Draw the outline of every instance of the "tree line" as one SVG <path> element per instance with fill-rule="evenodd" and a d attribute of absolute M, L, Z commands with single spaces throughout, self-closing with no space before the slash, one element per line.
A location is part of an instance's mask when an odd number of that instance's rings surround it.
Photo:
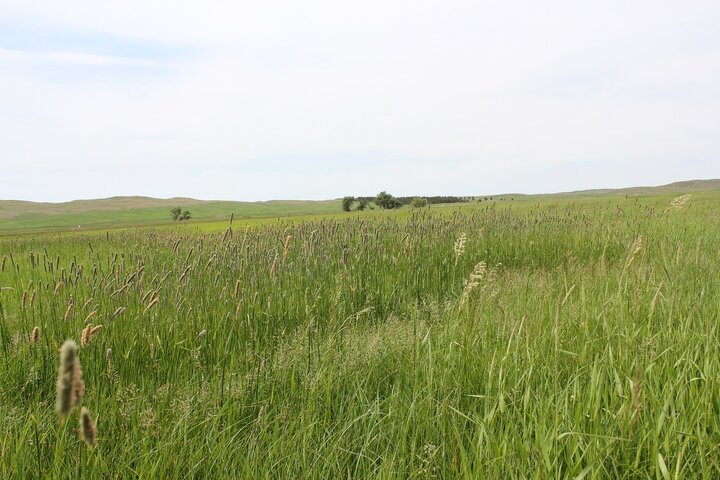
<path fill-rule="evenodd" d="M 469 197 L 445 196 L 413 197 L 395 197 L 384 190 L 374 197 L 361 196 L 357 197 L 351 196 L 347 196 L 342 199 L 342 208 L 344 211 L 372 209 L 374 204 L 382 209 L 395 209 L 400 208 L 405 205 L 409 205 L 415 208 L 421 208 L 432 204 L 449 203 L 457 203 L 470 201 Z"/>

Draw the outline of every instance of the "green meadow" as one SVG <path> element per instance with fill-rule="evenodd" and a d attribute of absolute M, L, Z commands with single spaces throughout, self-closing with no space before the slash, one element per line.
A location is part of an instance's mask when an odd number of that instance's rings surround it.
<path fill-rule="evenodd" d="M 68 217 L 50 225 L 47 213 L 24 213 L 1 222 L 0 255 L 0 478 L 464 478 L 473 479 L 530 478 L 720 478 L 720 190 L 635 192 L 519 197 L 427 208 L 341 213 L 338 201 L 235 216 L 231 226 L 226 209 L 189 205 L 195 219 L 183 224 L 168 222 L 167 205 L 148 207 L 147 222 L 109 220 L 102 210 L 53 214 L 74 215 L 72 223 L 93 225 L 86 231 L 27 233 L 67 225 Z M 79 405 L 63 420 L 55 409 L 60 347 L 69 338 L 77 343 L 84 384 L 83 402 L 97 428 L 96 447 L 86 445 L 79 431 Z"/>

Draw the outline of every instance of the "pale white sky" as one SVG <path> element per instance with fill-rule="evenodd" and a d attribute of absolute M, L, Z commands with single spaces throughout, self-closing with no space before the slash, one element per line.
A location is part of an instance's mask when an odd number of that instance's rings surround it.
<path fill-rule="evenodd" d="M 383 189 L 397 195 L 526 193 L 665 183 L 678 180 L 720 177 L 720 4 L 717 0 L 489 1 L 226 1 L 0 1 L 0 198 L 54 201 L 122 195 L 185 196 L 208 199 L 257 200 L 279 198 L 325 199 L 347 195 L 372 195 Z"/>

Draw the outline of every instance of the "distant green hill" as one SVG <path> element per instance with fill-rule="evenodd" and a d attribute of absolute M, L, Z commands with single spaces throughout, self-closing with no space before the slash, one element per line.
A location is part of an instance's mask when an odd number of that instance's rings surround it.
<path fill-rule="evenodd" d="M 680 194 L 707 191 L 720 190 L 720 179 L 708 179 L 706 180 L 697 180 L 681 181 L 659 186 L 644 186 L 614 189 L 595 189 L 580 191 L 561 193 L 564 195 L 615 195 L 619 194 L 644 195 L 653 195 L 673 193 Z"/>
<path fill-rule="evenodd" d="M 596 196 L 629 195 L 648 195 L 679 194 L 720 190 L 720 179 L 706 179 L 704 180 L 695 180 L 681 181 L 659 186 L 644 186 L 610 189 L 594 189 L 531 195 L 519 193 L 505 193 L 492 195 L 492 197 L 517 197 L 521 198 L 532 197 L 542 197 L 561 196 L 565 197 L 574 196 L 585 196 L 589 197 Z"/>

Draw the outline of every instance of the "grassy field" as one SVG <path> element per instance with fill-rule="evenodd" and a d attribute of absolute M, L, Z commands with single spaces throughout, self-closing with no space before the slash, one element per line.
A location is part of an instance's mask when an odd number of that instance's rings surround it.
<path fill-rule="evenodd" d="M 678 200 L 674 194 L 529 198 L 387 213 L 375 212 L 237 221 L 229 231 L 227 221 L 82 233 L 69 232 L 0 237 L 0 430 L 0 478 L 509 478 L 720 478 L 720 191 L 705 191 Z M 63 423 L 54 409 L 60 345 L 68 338 L 80 343 L 86 325 L 103 325 L 79 350 L 85 389 L 83 404 L 97 424 L 97 448 L 88 448 L 79 437 L 77 409 Z"/>

